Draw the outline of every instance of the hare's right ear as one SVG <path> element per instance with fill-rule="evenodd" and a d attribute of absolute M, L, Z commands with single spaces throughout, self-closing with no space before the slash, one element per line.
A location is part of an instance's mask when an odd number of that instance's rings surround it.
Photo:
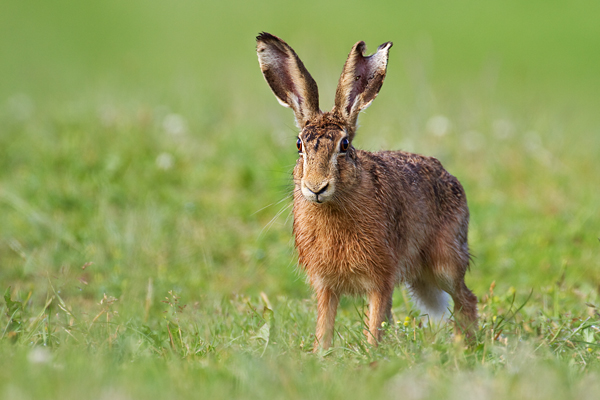
<path fill-rule="evenodd" d="M 298 127 L 303 128 L 308 120 L 320 113 L 319 106 L 318 89 L 316 83 L 292 48 L 282 40 L 268 33 L 264 32 L 257 36 L 257 51 L 260 67 L 267 82 L 281 104 L 293 109 Z"/>

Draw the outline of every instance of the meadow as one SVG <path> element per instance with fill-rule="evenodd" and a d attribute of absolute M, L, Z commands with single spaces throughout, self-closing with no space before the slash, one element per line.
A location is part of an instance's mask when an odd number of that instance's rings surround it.
<path fill-rule="evenodd" d="M 495 1 L 411 2 L 308 1 L 301 4 L 274 2 L 143 1 L 84 3 L 5 0 L 0 6 L 0 293 L 0 397 L 8 399 L 268 398 L 537 399 L 590 398 L 600 393 L 600 161 L 600 45 L 599 4 L 592 2 Z M 297 156 L 292 112 L 277 103 L 259 71 L 254 38 L 261 31 L 271 32 L 292 44 L 319 85 L 322 108 L 329 109 L 346 55 L 355 41 L 364 40 L 371 52 L 382 42 L 393 41 L 386 81 L 374 104 L 360 117 L 355 146 L 368 150 L 401 149 L 437 157 L 465 186 L 471 213 L 469 239 L 474 259 L 466 282 L 479 298 L 480 326 L 476 343 L 469 348 L 449 325 L 430 326 L 402 287 L 395 291 L 394 323 L 387 325 L 381 346 L 370 348 L 362 334 L 365 299 L 344 299 L 337 318 L 334 346 L 330 351 L 311 354 L 317 305 L 297 263 L 291 231 L 291 172 Z"/>

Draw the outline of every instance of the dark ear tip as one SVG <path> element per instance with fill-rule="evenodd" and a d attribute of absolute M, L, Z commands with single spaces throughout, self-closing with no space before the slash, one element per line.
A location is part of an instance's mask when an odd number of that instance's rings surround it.
<path fill-rule="evenodd" d="M 281 42 L 282 40 L 279 38 L 267 32 L 262 31 L 256 38 L 257 43 L 258 42 L 263 41 L 261 42 L 277 41 Z"/>
<path fill-rule="evenodd" d="M 378 50 L 384 49 L 388 49 L 392 47 L 393 46 L 393 42 L 389 41 L 382 44 L 378 47 Z"/>
<path fill-rule="evenodd" d="M 354 51 L 359 54 L 364 55 L 364 53 L 366 49 L 366 45 L 364 41 L 358 41 L 354 46 Z"/>

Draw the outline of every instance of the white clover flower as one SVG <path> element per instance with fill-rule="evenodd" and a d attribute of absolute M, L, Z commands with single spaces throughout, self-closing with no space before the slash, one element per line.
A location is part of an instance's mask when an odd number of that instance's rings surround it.
<path fill-rule="evenodd" d="M 446 117 L 442 115 L 437 115 L 432 117 L 428 120 L 425 128 L 435 136 L 440 137 L 444 136 L 449 133 L 450 128 L 451 124 L 450 120 Z"/>
<path fill-rule="evenodd" d="M 492 130 L 494 134 L 497 138 L 502 140 L 510 138 L 514 134 L 515 128 L 512 122 L 508 120 L 504 119 L 496 119 L 492 124 Z"/>
<path fill-rule="evenodd" d="M 174 165 L 174 158 L 170 153 L 164 152 L 158 155 L 155 162 L 158 168 L 162 170 L 167 170 L 171 169 Z"/>
<path fill-rule="evenodd" d="M 163 128 L 167 134 L 174 136 L 178 136 L 183 135 L 187 133 L 187 122 L 184 117 L 178 114 L 172 113 L 165 116 L 163 120 Z"/>
<path fill-rule="evenodd" d="M 36 347 L 31 350 L 27 356 L 28 361 L 32 364 L 46 364 L 51 361 L 52 356 L 49 350 L 45 348 L 41 347 Z"/>

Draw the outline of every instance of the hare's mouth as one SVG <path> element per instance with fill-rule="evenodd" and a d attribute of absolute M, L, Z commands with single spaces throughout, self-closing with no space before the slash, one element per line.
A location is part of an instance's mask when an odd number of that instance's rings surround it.
<path fill-rule="evenodd" d="M 334 190 L 334 186 L 332 182 L 327 182 L 323 184 L 317 185 L 313 185 L 302 182 L 301 187 L 301 191 L 304 198 L 308 201 L 321 204 L 330 200 L 333 196 Z"/>

